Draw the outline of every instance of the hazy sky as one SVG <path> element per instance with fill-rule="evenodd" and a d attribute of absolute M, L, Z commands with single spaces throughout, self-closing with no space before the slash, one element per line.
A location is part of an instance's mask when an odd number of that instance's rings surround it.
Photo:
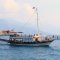
<path fill-rule="evenodd" d="M 0 30 L 2 30 L 6 29 L 4 30 L 9 29 L 14 29 L 18 31 L 31 32 L 31 31 L 34 32 L 35 31 L 36 33 L 36 13 L 32 8 L 34 5 L 37 9 L 38 7 L 38 12 L 39 16 L 38 14 L 39 18 L 39 26 L 40 32 L 54 34 L 60 34 L 60 0 L 0 0 Z"/>

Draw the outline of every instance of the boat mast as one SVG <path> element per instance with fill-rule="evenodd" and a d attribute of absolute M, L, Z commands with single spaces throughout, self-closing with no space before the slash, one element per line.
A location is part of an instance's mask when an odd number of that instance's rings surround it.
<path fill-rule="evenodd" d="M 37 34 L 39 34 L 39 25 L 38 21 L 39 23 L 38 18 L 38 9 L 35 7 L 32 8 L 35 9 L 36 14 L 37 26 Z"/>

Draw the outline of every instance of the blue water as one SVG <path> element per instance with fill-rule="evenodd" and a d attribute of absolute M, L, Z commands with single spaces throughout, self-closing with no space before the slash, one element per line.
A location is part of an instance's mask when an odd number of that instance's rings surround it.
<path fill-rule="evenodd" d="M 60 60 L 60 41 L 55 40 L 57 41 L 52 42 L 50 46 L 51 47 L 28 47 L 16 46 L 12 46 L 8 44 L 0 44 L 0 60 Z"/>

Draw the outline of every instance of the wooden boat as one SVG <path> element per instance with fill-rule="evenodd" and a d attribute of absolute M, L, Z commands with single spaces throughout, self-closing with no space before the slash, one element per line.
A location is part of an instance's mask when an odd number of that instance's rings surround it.
<path fill-rule="evenodd" d="M 17 36 L 11 37 L 8 43 L 15 45 L 26 46 L 49 46 L 50 44 L 50 43 L 54 41 L 52 38 L 45 38 L 45 40 L 41 40 L 40 34 L 39 36 L 33 35 L 29 36 L 27 35 L 24 35 L 20 36 L 19 37 Z"/>
<path fill-rule="evenodd" d="M 11 44 L 17 45 L 30 46 L 49 46 L 49 44 L 53 41 L 55 41 L 51 38 L 47 38 L 49 37 L 45 38 L 45 40 L 42 40 L 41 38 L 41 34 L 40 36 L 39 32 L 38 19 L 38 13 L 37 8 L 33 7 L 35 8 L 32 8 L 36 10 L 37 22 L 37 34 L 33 35 L 23 35 L 25 34 L 21 35 L 17 34 L 17 32 L 11 31 L 7 30 L 9 31 L 3 31 L 3 33 L 9 35 L 9 40 L 7 41 L 6 39 L 2 41 L 5 41 Z M 21 33 L 21 32 L 20 31 L 20 33 Z M 5 36 L 6 36 L 6 35 L 5 34 Z"/>

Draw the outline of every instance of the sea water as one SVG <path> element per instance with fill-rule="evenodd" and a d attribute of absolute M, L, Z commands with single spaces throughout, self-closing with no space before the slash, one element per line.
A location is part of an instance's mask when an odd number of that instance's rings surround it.
<path fill-rule="evenodd" d="M 0 60 L 60 60 L 60 41 L 58 40 L 54 41 L 49 45 L 51 46 L 48 47 L 34 47 L 30 46 L 32 47 L 26 46 L 15 46 L 3 43 L 0 43 Z"/>

